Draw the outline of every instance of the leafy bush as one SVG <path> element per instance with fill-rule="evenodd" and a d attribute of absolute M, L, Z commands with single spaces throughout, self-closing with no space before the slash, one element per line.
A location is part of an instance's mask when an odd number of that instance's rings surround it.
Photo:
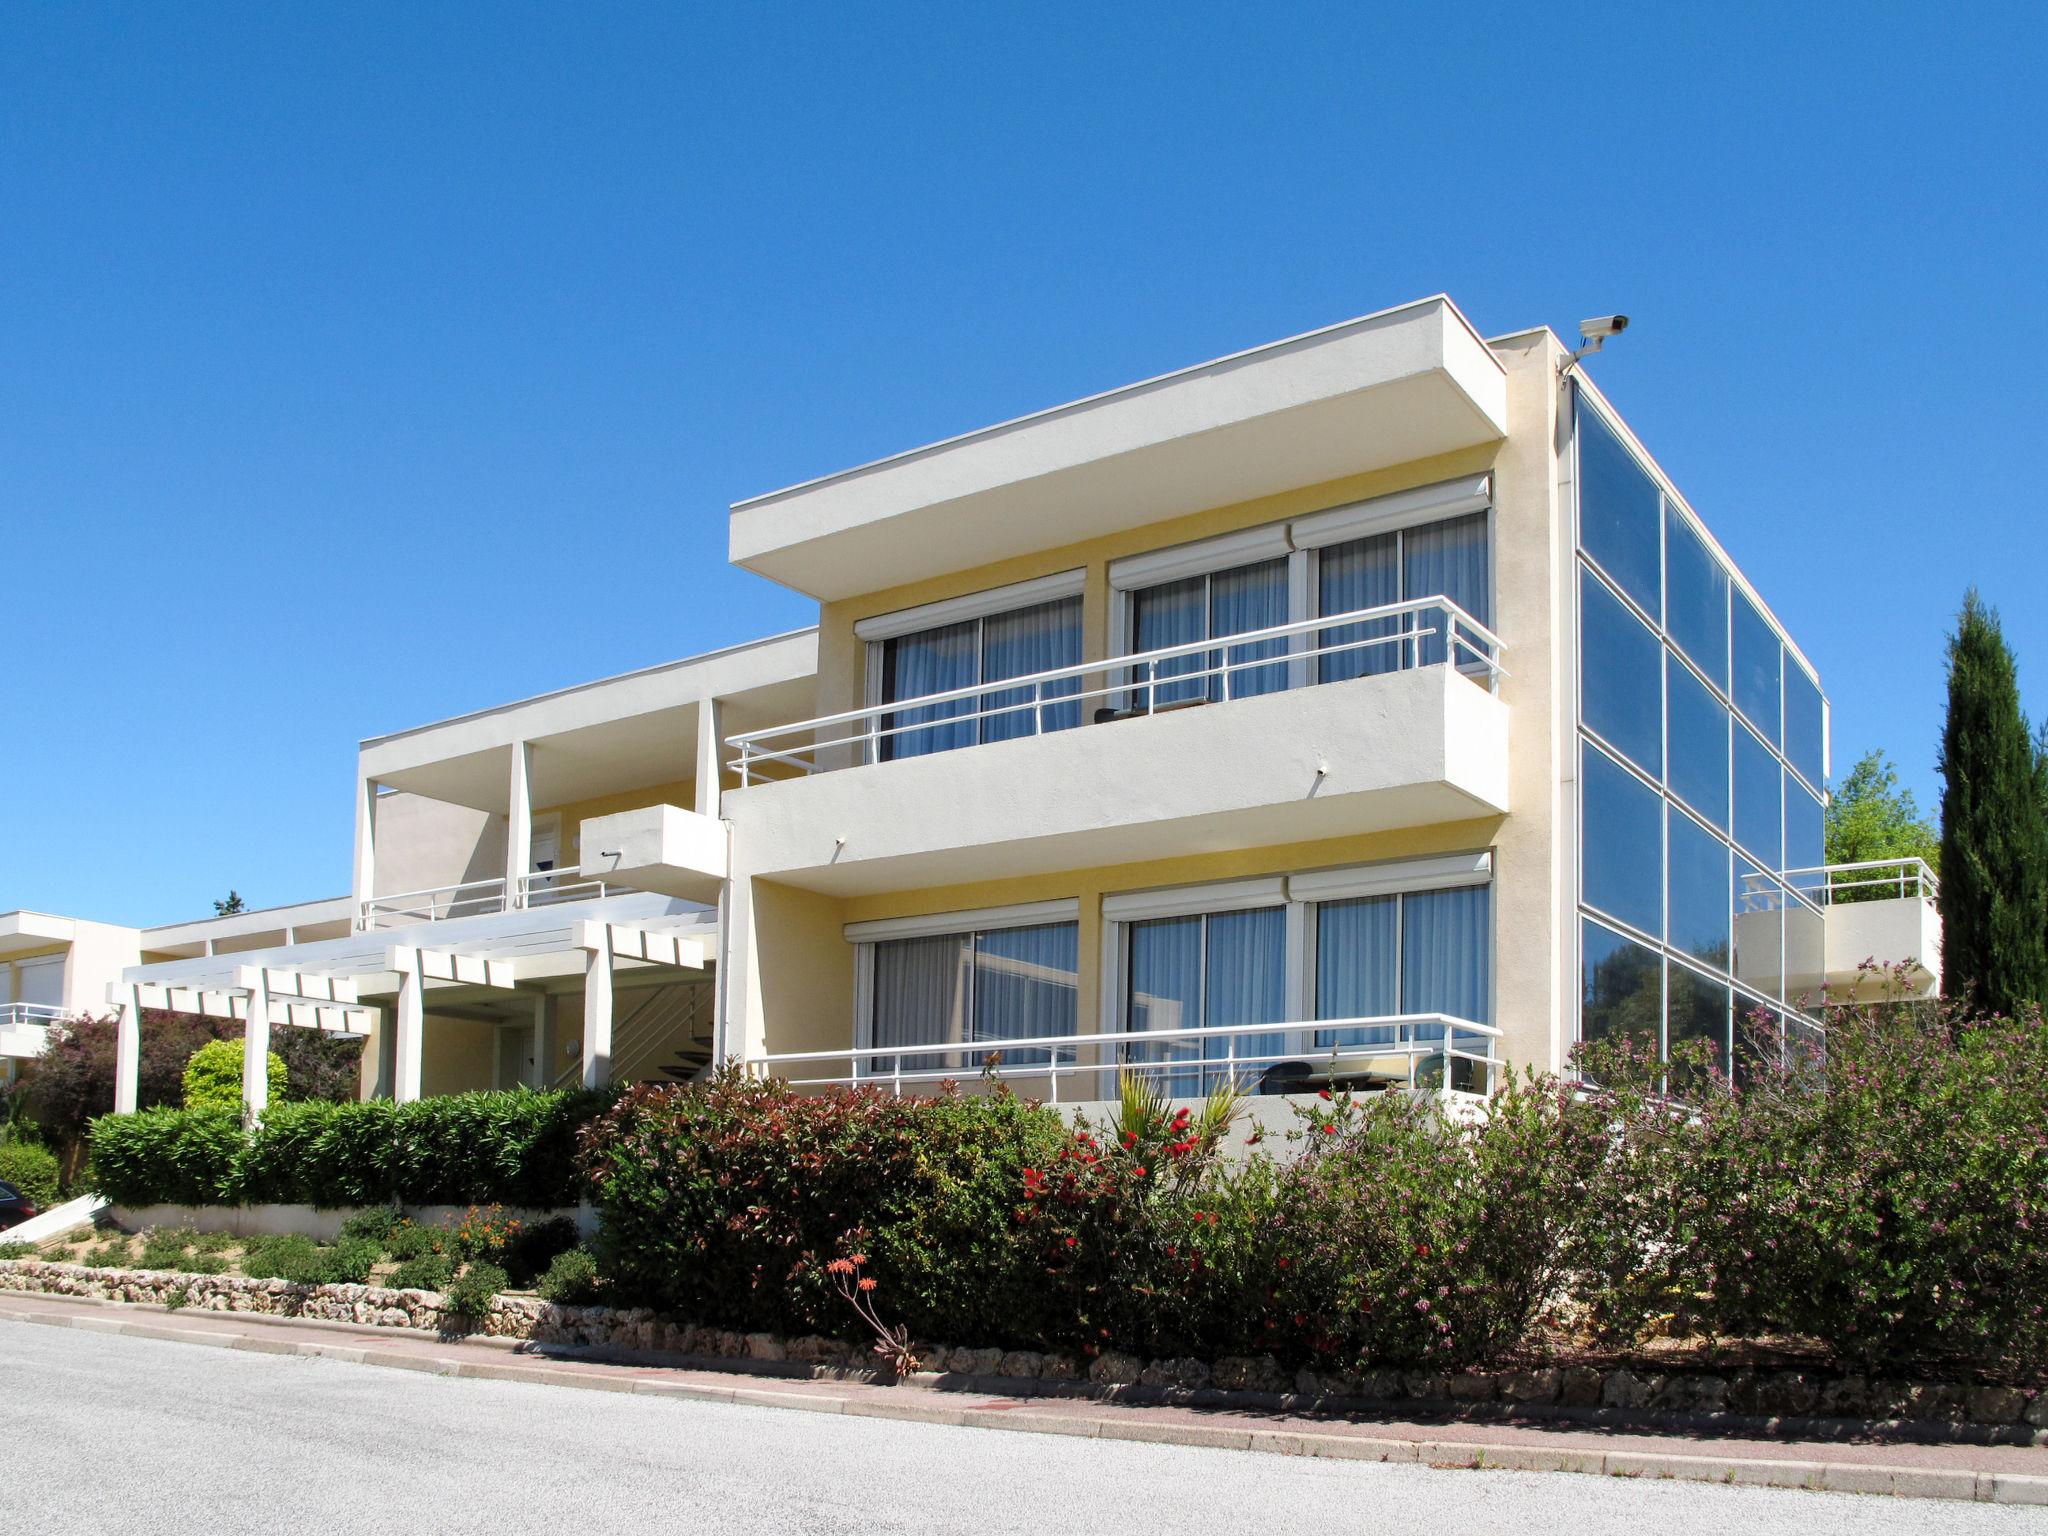
<path fill-rule="evenodd" d="M 447 1255 L 439 1253 L 424 1253 L 406 1260 L 395 1269 L 388 1282 L 393 1288 L 438 1291 L 444 1290 L 454 1273 L 454 1263 Z"/>
<path fill-rule="evenodd" d="M 393 1234 L 405 1220 L 400 1210 L 393 1205 L 368 1208 L 354 1213 L 343 1222 L 341 1229 L 341 1237 L 366 1239 L 381 1245 L 388 1244 Z"/>
<path fill-rule="evenodd" d="M 607 1095 L 577 1091 L 543 1093 L 523 1090 L 427 1098 L 406 1104 L 309 1102 L 272 1105 L 258 1128 L 245 1133 L 232 1110 L 154 1110 L 93 1121 L 94 1181 L 99 1192 L 121 1205 L 176 1204 L 297 1203 L 321 1207 L 490 1203 L 543 1208 L 576 1204 L 584 1192 L 575 1157 L 577 1131 L 610 1101 Z"/>
<path fill-rule="evenodd" d="M 55 1154 L 41 1145 L 17 1140 L 0 1143 L 0 1180 L 15 1187 L 40 1209 L 46 1210 L 59 1203 L 61 1182 L 59 1161 Z"/>
<path fill-rule="evenodd" d="M 385 1250 L 394 1258 L 407 1261 L 428 1256 L 453 1253 L 453 1234 L 445 1227 L 421 1225 L 403 1219 L 391 1232 L 384 1242 Z"/>
<path fill-rule="evenodd" d="M 487 1316 L 495 1298 L 510 1286 L 506 1271 L 490 1263 L 470 1263 L 454 1281 L 442 1288 L 446 1309 L 458 1317 L 474 1320 Z"/>
<path fill-rule="evenodd" d="M 238 1109 L 185 1110 L 158 1107 L 132 1114 L 106 1116 L 93 1122 L 91 1178 L 94 1190 L 119 1206 L 144 1207 L 155 1204 L 196 1205 L 234 1203 L 238 1162 L 245 1142 Z"/>
<path fill-rule="evenodd" d="M 598 1272 L 596 1260 L 591 1253 L 581 1248 L 572 1248 L 556 1255 L 540 1281 L 537 1290 L 542 1299 L 558 1305 L 585 1305 L 595 1301 L 598 1291 Z"/>
<path fill-rule="evenodd" d="M 299 1283 L 312 1283 L 314 1274 L 323 1263 L 320 1247 L 311 1237 L 296 1233 L 259 1236 L 250 1240 L 245 1247 L 240 1267 L 245 1276 L 258 1279 L 273 1278 Z"/>
<path fill-rule="evenodd" d="M 381 1245 L 372 1240 L 344 1235 L 336 1245 L 322 1250 L 311 1277 L 316 1284 L 363 1284 L 370 1279 L 373 1269 L 383 1256 Z"/>
<path fill-rule="evenodd" d="M 907 1100 L 876 1090 L 836 1090 L 811 1096 L 728 1069 L 702 1089 L 636 1088 L 586 1132 L 587 1159 L 601 1214 L 599 1261 L 608 1283 L 627 1297 L 718 1326 L 846 1335 L 853 1323 L 824 1266 L 853 1243 L 863 1246 L 883 1305 L 921 1337 L 1002 1340 L 1039 1307 L 1031 1277 L 1012 1261 L 1012 1228 L 1024 1167 L 1044 1161 L 1066 1135 L 1057 1115 L 1005 1095 Z"/>
<path fill-rule="evenodd" d="M 0 1260 L 35 1257 L 37 1250 L 33 1243 L 0 1241 Z"/>
<path fill-rule="evenodd" d="M 182 1073 L 183 1101 L 186 1109 L 241 1109 L 243 1093 L 243 1043 L 238 1040 L 216 1039 L 201 1046 L 188 1060 Z M 287 1074 L 283 1059 L 273 1051 L 266 1056 L 269 1103 L 280 1103 L 286 1098 Z"/>
<path fill-rule="evenodd" d="M 560 1256 L 576 1248 L 580 1238 L 575 1222 L 567 1218 L 557 1217 L 523 1225 L 504 1262 L 515 1285 L 526 1286 L 548 1270 Z"/>

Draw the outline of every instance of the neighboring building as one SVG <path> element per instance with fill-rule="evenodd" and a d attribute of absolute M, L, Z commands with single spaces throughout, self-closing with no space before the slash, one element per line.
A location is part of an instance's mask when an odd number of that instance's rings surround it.
<path fill-rule="evenodd" d="M 1442 296 L 1293 338 L 738 504 L 731 518 L 732 559 L 819 601 L 820 627 L 363 743 L 348 934 L 130 964 L 114 999 L 366 1028 L 369 1093 L 687 1075 L 728 1054 L 807 1082 L 873 1077 L 906 1086 L 995 1068 L 1039 1093 L 1100 1098 L 1117 1063 L 1146 1061 L 1179 1092 L 1235 1075 L 1268 1086 L 1420 1081 L 1479 1091 L 1501 1063 L 1564 1070 L 1576 1040 L 1626 1026 L 1737 1051 L 1742 1017 L 1764 1008 L 1800 1033 L 1819 988 L 1853 985 L 1865 943 L 1935 987 L 1939 944 L 1924 870 L 1882 870 L 1898 897 L 1836 908 L 1821 845 L 1828 709 L 1814 669 L 1547 328 L 1484 341 Z"/>

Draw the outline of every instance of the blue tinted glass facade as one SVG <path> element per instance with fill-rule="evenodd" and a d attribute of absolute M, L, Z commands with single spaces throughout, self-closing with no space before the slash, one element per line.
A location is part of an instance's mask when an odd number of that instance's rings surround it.
<path fill-rule="evenodd" d="M 1819 965 L 1820 916 L 1807 894 L 1813 881 L 1788 872 L 1823 863 L 1822 804 L 1826 758 L 1826 706 L 1821 691 L 1703 531 L 1584 394 L 1575 395 L 1579 586 L 1581 1039 L 1592 1040 L 1628 1033 L 1725 1067 L 1738 1056 L 1739 1019 L 1757 1008 L 1797 1007 Z"/>

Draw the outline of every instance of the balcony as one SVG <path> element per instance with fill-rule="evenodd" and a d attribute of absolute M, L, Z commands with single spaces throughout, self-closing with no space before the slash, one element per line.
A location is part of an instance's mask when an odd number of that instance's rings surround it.
<path fill-rule="evenodd" d="M 1940 992 L 1942 935 L 1937 877 L 1923 861 L 1913 858 L 1855 863 L 1786 871 L 1786 883 L 1804 892 L 1823 911 L 1825 982 L 1831 997 L 1846 998 L 1882 992 L 1891 982 L 1864 969 L 1867 961 L 1885 967 L 1906 965 L 1906 981 L 1915 996 L 1932 997 Z"/>
<path fill-rule="evenodd" d="M 1334 837 L 1497 816 L 1507 809 L 1507 712 L 1496 692 L 1504 672 L 1502 640 L 1446 598 L 1430 597 L 1089 662 L 729 737 L 743 786 L 726 797 L 751 872 L 827 893 L 855 894 Z M 987 719 L 1002 722 L 1005 739 L 931 750 Z M 1317 683 L 1329 671 L 1365 674 Z"/>
<path fill-rule="evenodd" d="M 583 881 L 655 892 L 715 904 L 727 872 L 727 833 L 719 818 L 664 804 L 583 820 L 579 846 L 585 851 L 579 874 Z"/>
<path fill-rule="evenodd" d="M 857 1084 L 888 1087 L 896 1094 L 937 1091 L 940 1084 L 969 1078 L 1011 1083 L 1051 1103 L 1113 1099 L 1118 1076 L 1135 1074 L 1174 1096 L 1197 1095 L 1227 1084 L 1256 1095 L 1397 1089 L 1485 1097 L 1495 1087 L 1497 1027 L 1443 1014 L 1411 1014 L 1247 1026 L 1227 1025 L 1020 1038 L 999 1038 L 760 1055 L 746 1061 L 747 1070 L 806 1089 Z"/>
<path fill-rule="evenodd" d="M 31 1059 L 41 1055 L 46 1047 L 50 1029 L 65 1017 L 64 1009 L 40 1004 L 14 1003 L 0 1006 L 0 1059 Z"/>
<path fill-rule="evenodd" d="M 506 879 L 494 878 L 374 897 L 357 903 L 356 931 L 363 932 L 601 899 L 631 888 L 584 876 L 576 870 L 531 871 L 517 879 L 514 898 L 508 902 Z"/>

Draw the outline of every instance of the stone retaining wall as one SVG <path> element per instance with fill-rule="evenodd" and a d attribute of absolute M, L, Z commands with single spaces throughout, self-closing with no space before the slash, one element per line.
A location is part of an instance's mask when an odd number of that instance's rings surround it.
<path fill-rule="evenodd" d="M 1087 1361 L 1067 1354 L 921 1344 L 919 1380 L 928 1385 L 966 1383 L 985 1390 L 1295 1408 L 1541 1415 L 1794 1427 L 1890 1424 L 1930 1433 L 2048 1444 L 2048 1390 L 1786 1370 L 1718 1372 L 1577 1366 L 1460 1373 L 1384 1370 L 1339 1374 L 1286 1370 L 1272 1356 L 1153 1360 L 1109 1351 Z M 660 1355 L 790 1374 L 875 1377 L 875 1357 L 863 1346 L 820 1337 L 791 1338 L 687 1325 L 643 1309 L 559 1306 L 530 1297 L 499 1296 L 482 1320 L 447 1314 L 439 1293 L 364 1285 L 307 1285 L 279 1280 L 118 1269 L 21 1259 L 0 1261 L 0 1289 L 434 1331 L 462 1332 L 628 1355 Z"/>

